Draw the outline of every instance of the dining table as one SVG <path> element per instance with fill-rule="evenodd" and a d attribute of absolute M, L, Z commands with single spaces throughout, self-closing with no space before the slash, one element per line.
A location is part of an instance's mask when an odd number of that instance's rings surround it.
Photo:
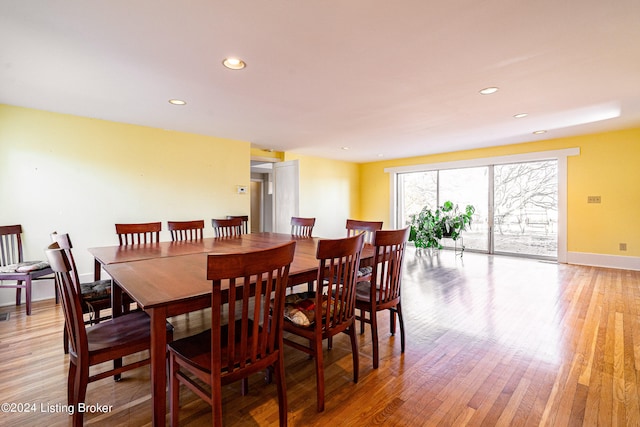
<path fill-rule="evenodd" d="M 152 422 L 154 426 L 164 426 L 166 422 L 167 383 L 166 370 L 166 351 L 167 345 L 166 318 L 210 307 L 211 303 L 212 284 L 207 278 L 207 255 L 212 254 L 249 252 L 272 247 L 292 241 L 296 241 L 294 258 L 289 270 L 288 287 L 312 282 L 316 279 L 319 265 L 315 256 L 319 237 L 300 237 L 279 233 L 261 232 L 221 238 L 205 238 L 196 240 L 148 243 L 125 246 L 113 246 L 88 248 L 95 261 L 94 276 L 99 279 L 103 268 L 113 280 L 112 293 L 112 316 L 120 316 L 122 309 L 122 293 L 126 293 L 140 308 L 149 314 L 151 323 L 150 366 L 151 390 L 153 405 Z M 374 250 L 372 246 L 366 244 L 361 255 L 361 263 L 365 265 L 373 260 Z"/>

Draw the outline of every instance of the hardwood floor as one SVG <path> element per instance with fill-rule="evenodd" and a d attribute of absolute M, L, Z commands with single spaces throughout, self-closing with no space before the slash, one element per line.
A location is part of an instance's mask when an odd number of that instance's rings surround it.
<path fill-rule="evenodd" d="M 410 250 L 407 255 L 402 297 L 407 337 L 407 351 L 401 356 L 399 338 L 389 336 L 387 314 L 380 315 L 380 369 L 373 371 L 371 361 L 370 330 L 360 337 L 360 382 L 353 384 L 348 336 L 335 337 L 332 351 L 326 351 L 326 411 L 316 413 L 313 360 L 289 347 L 286 351 L 286 371 L 290 426 L 337 425 L 468 426 L 576 426 L 640 426 L 640 272 L 565 265 L 521 259 L 465 253 L 463 259 L 445 251 L 436 258 L 418 257 Z M 32 316 L 25 316 L 24 307 L 0 307 L 0 313 L 10 312 L 10 320 L 0 322 L 0 402 L 35 405 L 31 413 L 0 413 L 0 426 L 70 425 L 71 417 L 55 408 L 66 403 L 67 358 L 62 351 L 62 311 L 53 301 L 35 302 Z M 151 417 L 149 367 L 125 373 L 120 383 L 107 379 L 88 385 L 86 404 L 112 405 L 108 412 L 85 414 L 87 425 L 149 425 Z M 278 416 L 275 385 L 266 385 L 260 375 L 251 378 L 249 395 L 242 397 L 238 383 L 224 389 L 224 416 L 226 425 L 256 426 L 277 424 Z M 209 407 L 184 389 L 181 398 L 181 426 L 210 424 Z M 177 338 L 205 329 L 209 320 L 207 311 L 171 318 Z"/>

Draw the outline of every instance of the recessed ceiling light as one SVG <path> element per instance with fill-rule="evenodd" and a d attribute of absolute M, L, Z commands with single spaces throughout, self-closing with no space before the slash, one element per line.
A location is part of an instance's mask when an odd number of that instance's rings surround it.
<path fill-rule="evenodd" d="M 168 102 L 173 105 L 186 105 L 186 101 L 181 100 L 177 99 L 170 99 Z"/>
<path fill-rule="evenodd" d="M 517 118 L 523 118 L 529 115 L 526 113 L 520 113 L 515 115 L 512 117 Z"/>
<path fill-rule="evenodd" d="M 246 67 L 246 63 L 240 59 L 238 58 L 225 58 L 222 63 L 227 68 L 234 70 L 240 70 Z"/>
<path fill-rule="evenodd" d="M 342 147 L 341 148 L 341 149 L 347 151 L 345 150 L 349 150 L 349 147 L 344 146 Z"/>
<path fill-rule="evenodd" d="M 498 88 L 496 87 L 488 87 L 478 91 L 482 94 L 485 95 L 492 94 L 498 91 Z"/>
<path fill-rule="evenodd" d="M 534 131 L 533 134 L 543 134 L 547 132 L 546 130 L 537 130 L 539 131 Z"/>

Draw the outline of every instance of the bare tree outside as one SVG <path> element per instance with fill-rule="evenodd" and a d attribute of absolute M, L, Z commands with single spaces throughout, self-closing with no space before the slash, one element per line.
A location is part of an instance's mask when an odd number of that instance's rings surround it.
<path fill-rule="evenodd" d="M 557 257 L 557 161 L 547 161 L 501 165 L 495 165 L 494 170 L 494 247 L 496 252 L 506 252 L 528 254 L 549 257 Z"/>
<path fill-rule="evenodd" d="M 438 171 L 425 171 L 423 172 L 417 172 L 401 174 L 398 177 L 398 188 L 400 197 L 398 197 L 399 209 L 398 217 L 400 225 L 404 227 L 411 222 L 411 215 L 418 214 L 426 205 L 433 209 L 437 204 L 437 195 L 438 175 Z"/>

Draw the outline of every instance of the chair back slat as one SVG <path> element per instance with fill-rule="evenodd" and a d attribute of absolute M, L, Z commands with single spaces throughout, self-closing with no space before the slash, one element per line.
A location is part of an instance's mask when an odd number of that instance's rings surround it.
<path fill-rule="evenodd" d="M 171 234 L 172 241 L 199 240 L 203 239 L 204 220 L 196 220 L 192 221 L 168 221 L 168 228 Z"/>
<path fill-rule="evenodd" d="M 207 269 L 207 278 L 212 281 L 212 303 L 211 320 L 212 342 L 212 372 L 214 379 L 228 377 L 229 382 L 243 377 L 241 370 L 260 368 L 274 363 L 282 344 L 282 328 L 285 292 L 288 280 L 289 268 L 295 252 L 295 242 L 290 242 L 273 248 L 252 252 L 228 254 L 208 254 Z M 227 309 L 227 315 L 224 315 L 223 304 Z M 222 342 L 223 346 L 214 344 Z"/>
<path fill-rule="evenodd" d="M 56 276 L 56 281 L 63 306 L 63 310 L 65 317 L 65 326 L 68 332 L 70 347 L 70 355 L 79 359 L 88 357 L 88 342 L 84 322 L 80 296 L 76 288 L 73 269 L 64 249 L 54 242 L 48 248 L 45 252 L 50 265 Z"/>
<path fill-rule="evenodd" d="M 376 231 L 381 230 L 383 225 L 383 221 L 363 221 L 359 220 L 347 219 L 346 224 L 347 236 L 350 237 L 357 234 L 364 234 L 364 242 L 369 244 L 373 244 L 373 237 Z"/>
<path fill-rule="evenodd" d="M 316 219 L 315 218 L 311 218 L 291 217 L 291 232 L 292 236 L 299 237 L 311 237 L 315 223 Z"/>
<path fill-rule="evenodd" d="M 234 218 L 224 219 L 212 219 L 212 224 L 214 231 L 216 237 L 229 237 L 240 236 L 242 233 L 242 227 L 243 221 L 239 216 Z"/>
<path fill-rule="evenodd" d="M 375 304 L 380 306 L 397 304 L 400 298 L 401 286 L 402 269 L 404 254 L 409 234 L 409 227 L 397 230 L 392 230 L 376 231 L 374 239 L 375 249 L 374 264 L 372 274 L 372 292 L 378 295 L 372 295 L 371 301 Z"/>
<path fill-rule="evenodd" d="M 138 244 L 155 243 L 160 241 L 161 222 L 153 222 L 151 223 L 121 224 L 115 224 L 117 234 L 119 239 L 119 246 L 126 246 Z"/>
<path fill-rule="evenodd" d="M 359 234 L 344 239 L 328 240 L 319 240 L 316 257 L 319 261 L 319 266 L 316 289 L 315 320 L 323 322 L 323 330 L 328 331 L 334 328 L 346 328 L 349 322 L 354 318 L 355 308 L 355 288 L 364 238 L 364 234 Z"/>
<path fill-rule="evenodd" d="M 0 226 L 0 266 L 4 266 L 23 262 L 23 253 L 21 237 L 22 230 L 21 225 L 12 225 L 10 226 Z"/>
<path fill-rule="evenodd" d="M 51 238 L 54 242 L 58 244 L 58 247 L 64 251 L 68 261 L 70 269 L 70 274 L 76 289 L 76 291 L 80 296 L 80 282 L 76 266 L 74 257 L 72 251 L 72 245 L 69 234 L 65 233 L 60 234 L 56 233 L 52 233 Z"/>
<path fill-rule="evenodd" d="M 242 222 L 241 225 L 241 233 L 244 234 L 249 234 L 249 216 L 247 215 L 227 215 L 226 219 L 229 219 L 240 218 Z"/>

